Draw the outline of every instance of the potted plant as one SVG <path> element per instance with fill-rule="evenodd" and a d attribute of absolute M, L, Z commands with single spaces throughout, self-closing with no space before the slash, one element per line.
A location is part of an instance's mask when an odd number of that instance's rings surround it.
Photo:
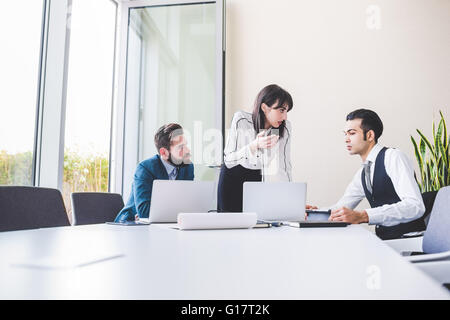
<path fill-rule="evenodd" d="M 439 111 L 441 118 L 437 130 L 433 120 L 433 138 L 430 142 L 419 129 L 416 129 L 420 137 L 418 145 L 415 140 L 411 135 L 411 140 L 413 144 L 416 158 L 420 172 L 420 181 L 415 177 L 421 191 L 425 207 L 425 212 L 423 216 L 425 225 L 427 225 L 437 192 L 442 187 L 450 185 L 449 166 L 450 162 L 449 151 L 449 142 L 446 125 L 442 112 Z"/>
<path fill-rule="evenodd" d="M 421 179 L 418 183 L 419 187 L 422 192 L 437 191 L 442 187 L 450 185 L 449 167 L 450 163 L 449 150 L 449 142 L 446 125 L 442 112 L 440 111 L 441 118 L 436 132 L 435 124 L 433 121 L 433 138 L 431 143 L 418 128 L 417 131 L 420 137 L 418 145 L 411 135 L 411 140 L 414 146 L 415 154 L 420 171 Z"/>

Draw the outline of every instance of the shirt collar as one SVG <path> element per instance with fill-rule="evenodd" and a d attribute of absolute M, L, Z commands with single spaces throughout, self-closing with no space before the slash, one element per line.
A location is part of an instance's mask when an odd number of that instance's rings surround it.
<path fill-rule="evenodd" d="M 372 149 L 367 157 L 365 162 L 364 163 L 365 165 L 368 161 L 372 161 L 370 162 L 375 163 L 375 161 L 379 153 L 382 149 L 382 146 L 380 144 L 376 144 Z"/>
<path fill-rule="evenodd" d="M 176 170 L 177 168 L 168 162 L 164 160 L 161 158 L 163 164 L 166 170 L 168 175 L 175 174 L 176 174 Z"/>

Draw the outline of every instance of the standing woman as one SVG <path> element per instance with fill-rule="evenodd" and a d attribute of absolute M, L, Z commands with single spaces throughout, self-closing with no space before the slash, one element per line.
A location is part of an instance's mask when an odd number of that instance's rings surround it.
<path fill-rule="evenodd" d="M 292 97 L 289 93 L 277 85 L 273 84 L 265 87 L 257 95 L 252 113 L 239 111 L 234 114 L 224 153 L 224 163 L 221 168 L 218 187 L 218 212 L 242 212 L 243 188 L 243 183 L 247 181 L 292 181 L 290 154 L 291 126 L 287 119 L 287 114 L 293 107 Z"/>

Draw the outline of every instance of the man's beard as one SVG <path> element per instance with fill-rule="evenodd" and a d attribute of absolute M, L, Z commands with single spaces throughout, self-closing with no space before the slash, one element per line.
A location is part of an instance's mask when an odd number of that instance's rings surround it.
<path fill-rule="evenodd" d="M 190 159 L 186 164 L 183 160 L 184 158 L 178 161 L 173 159 L 171 154 L 169 152 L 169 155 L 168 162 L 172 164 L 175 167 L 179 169 L 182 168 L 189 166 L 191 164 Z"/>

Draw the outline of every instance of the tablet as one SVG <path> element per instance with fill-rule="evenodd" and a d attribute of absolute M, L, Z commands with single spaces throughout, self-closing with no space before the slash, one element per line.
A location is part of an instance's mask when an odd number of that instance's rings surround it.
<path fill-rule="evenodd" d="M 288 225 L 292 227 L 307 228 L 312 228 L 317 227 L 315 228 L 328 227 L 345 227 L 349 225 L 351 223 L 339 221 L 315 221 L 307 220 L 305 221 L 289 222 Z"/>
<path fill-rule="evenodd" d="M 331 210 L 311 210 L 307 209 L 306 211 L 307 215 L 307 221 L 328 221 L 329 218 L 331 213 Z"/>
<path fill-rule="evenodd" d="M 307 209 L 304 211 L 308 214 L 326 214 L 330 215 L 331 213 L 331 209 L 327 210 L 308 209 Z"/>
<path fill-rule="evenodd" d="M 351 224 L 347 222 L 337 221 L 310 221 L 306 220 L 308 221 L 301 221 L 299 222 L 299 226 L 300 228 L 317 227 L 345 227 Z"/>

